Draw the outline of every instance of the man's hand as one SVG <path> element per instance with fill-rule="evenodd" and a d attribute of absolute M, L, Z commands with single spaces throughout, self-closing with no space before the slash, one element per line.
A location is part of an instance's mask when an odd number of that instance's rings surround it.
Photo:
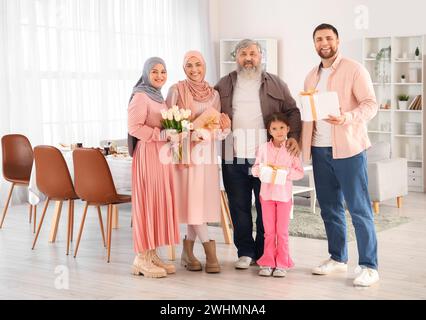
<path fill-rule="evenodd" d="M 324 120 L 325 121 L 330 124 L 335 125 L 343 125 L 345 121 L 345 117 L 344 115 L 336 116 L 329 115 L 329 118 Z"/>
<path fill-rule="evenodd" d="M 297 140 L 293 138 L 289 138 L 286 142 L 286 147 L 290 154 L 297 157 L 300 153 L 300 149 Z"/>
<path fill-rule="evenodd" d="M 222 130 L 229 129 L 231 128 L 231 121 L 228 115 L 224 113 L 221 113 L 219 123 Z"/>

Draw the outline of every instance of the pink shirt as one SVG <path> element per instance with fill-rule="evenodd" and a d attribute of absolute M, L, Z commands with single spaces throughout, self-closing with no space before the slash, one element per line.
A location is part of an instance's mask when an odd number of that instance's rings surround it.
<path fill-rule="evenodd" d="M 368 72 L 362 65 L 355 61 L 345 58 L 339 54 L 331 67 L 332 71 L 329 77 L 327 87 L 327 91 L 334 91 L 338 94 L 341 111 L 345 117 L 345 121 L 343 125 L 332 125 L 331 135 L 333 158 L 336 159 L 349 158 L 365 150 L 371 146 L 368 136 L 366 123 L 376 115 L 378 108 L 374 90 L 370 76 Z M 301 142 L 304 162 L 308 162 L 311 156 L 311 147 L 314 122 L 302 122 L 302 135 Z M 320 78 L 320 66 L 317 66 L 307 75 L 304 86 L 305 91 L 316 88 Z"/>
<path fill-rule="evenodd" d="M 259 146 L 256 161 L 252 168 L 252 175 L 259 178 L 260 172 L 260 166 L 269 164 L 277 166 L 286 167 L 288 172 L 285 185 L 279 185 L 266 183 L 262 183 L 261 186 L 260 195 L 263 200 L 269 200 L 287 202 L 292 198 L 292 181 L 301 179 L 304 175 L 302 163 L 301 159 L 298 157 L 291 156 L 284 144 L 279 148 L 275 147 L 271 139 L 270 141 Z"/>

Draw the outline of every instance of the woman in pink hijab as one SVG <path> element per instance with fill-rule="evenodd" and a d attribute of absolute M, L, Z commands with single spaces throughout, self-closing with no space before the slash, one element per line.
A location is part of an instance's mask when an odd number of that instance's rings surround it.
<path fill-rule="evenodd" d="M 175 196 L 180 222 L 187 224 L 187 234 L 183 241 L 183 249 L 181 259 L 182 264 L 188 271 L 199 271 L 203 269 L 199 260 L 194 255 L 193 250 L 195 239 L 199 238 L 204 248 L 206 259 L 205 271 L 209 273 L 220 273 L 220 266 L 217 259 L 215 241 L 209 239 L 207 222 L 220 222 L 220 191 L 219 168 L 217 158 L 217 140 L 223 140 L 230 131 L 231 121 L 227 115 L 220 114 L 220 129 L 213 130 L 202 135 L 194 133 L 191 138 L 192 155 L 190 164 L 186 166 L 182 165 L 176 166 L 174 171 L 175 181 Z M 191 120 L 195 119 L 210 107 L 220 112 L 220 98 L 218 92 L 205 81 L 206 65 L 201 53 L 197 51 L 190 51 L 185 54 L 183 67 L 187 78 L 172 86 L 169 91 L 166 101 L 169 108 L 176 105 L 182 108 L 191 110 Z M 193 158 L 195 153 L 197 159 Z"/>

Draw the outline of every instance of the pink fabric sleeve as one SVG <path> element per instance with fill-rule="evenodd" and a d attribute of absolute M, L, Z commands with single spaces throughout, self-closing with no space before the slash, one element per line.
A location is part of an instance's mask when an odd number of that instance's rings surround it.
<path fill-rule="evenodd" d="M 373 86 L 371 80 L 370 76 L 366 69 L 361 66 L 356 72 L 354 77 L 353 88 L 353 93 L 355 97 L 359 104 L 359 106 L 353 110 L 348 112 L 344 112 L 345 120 L 344 125 L 349 124 L 353 122 L 366 122 L 372 119 L 377 114 L 378 108 Z"/>
<path fill-rule="evenodd" d="M 304 172 L 301 158 L 299 157 L 293 157 L 292 160 L 291 166 L 288 171 L 287 179 L 290 180 L 294 181 L 295 180 L 299 180 L 303 178 L 304 174 Z"/>
<path fill-rule="evenodd" d="M 133 97 L 129 105 L 128 110 L 128 130 L 129 134 L 135 137 L 144 142 L 159 141 L 160 139 L 160 129 L 157 127 L 152 127 L 145 125 L 146 120 L 148 112 L 148 108 L 147 101 L 148 97 L 144 94 L 136 93 Z"/>

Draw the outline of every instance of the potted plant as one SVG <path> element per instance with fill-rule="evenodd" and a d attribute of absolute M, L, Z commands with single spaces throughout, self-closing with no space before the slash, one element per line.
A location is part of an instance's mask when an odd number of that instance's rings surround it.
<path fill-rule="evenodd" d="M 236 50 L 235 49 L 230 52 L 231 60 L 232 61 L 236 61 Z"/>
<path fill-rule="evenodd" d="M 406 83 L 406 78 L 404 73 L 403 75 L 402 73 L 400 82 L 402 83 Z"/>
<path fill-rule="evenodd" d="M 388 46 L 390 47 L 380 49 L 375 58 L 376 59 L 375 66 L 375 77 L 377 82 L 388 82 L 387 68 L 391 54 L 391 46 Z"/>
<path fill-rule="evenodd" d="M 415 54 L 415 60 L 419 60 L 420 58 L 420 52 L 419 47 L 416 47 Z"/>
<path fill-rule="evenodd" d="M 409 97 L 410 96 L 403 94 L 399 95 L 398 96 L 398 104 L 399 110 L 407 110 Z"/>

